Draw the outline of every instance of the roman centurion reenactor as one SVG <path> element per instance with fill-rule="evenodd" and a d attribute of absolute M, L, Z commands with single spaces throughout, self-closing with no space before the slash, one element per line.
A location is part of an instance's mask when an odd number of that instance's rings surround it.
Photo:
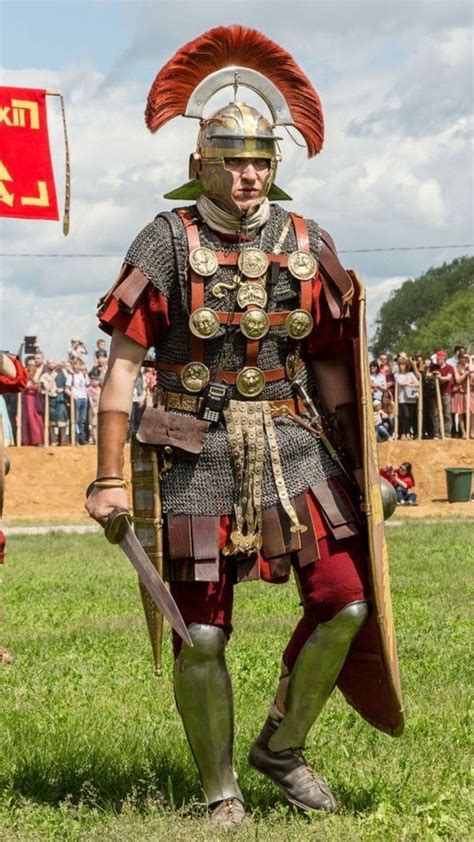
<path fill-rule="evenodd" d="M 337 683 L 351 705 L 372 725 L 394 736 L 402 731 L 402 710 L 383 529 L 383 513 L 370 400 L 364 318 L 364 289 L 356 274 L 341 267 L 332 238 L 319 224 L 277 204 L 290 198 L 274 181 L 280 156 L 277 126 L 294 126 L 303 136 L 310 157 L 320 151 L 323 141 L 323 116 L 317 92 L 289 54 L 257 31 L 234 26 L 213 29 L 180 49 L 158 74 L 149 93 L 145 121 L 152 132 L 178 114 L 200 120 L 197 149 L 190 157 L 190 181 L 165 197 L 186 203 L 159 215 L 140 232 L 127 253 L 119 278 L 100 303 L 101 326 L 112 335 L 110 363 L 100 402 L 97 479 L 86 503 L 89 513 L 103 524 L 112 511 L 129 506 L 122 471 L 134 382 L 148 349 L 155 348 L 157 382 L 155 405 L 146 408 L 131 451 L 135 533 L 158 568 L 163 554 L 165 574 L 194 646 L 174 635 L 176 700 L 213 821 L 229 828 L 244 818 L 244 800 L 233 770 L 233 715 L 231 682 L 224 657 L 231 631 L 233 584 L 258 578 L 284 584 L 294 570 L 304 611 L 284 652 L 269 715 L 250 750 L 249 764 L 276 784 L 289 802 L 305 810 L 334 810 L 337 803 L 327 783 L 311 770 L 302 753 L 307 735 Z M 208 100 L 225 86 L 233 90 L 232 102 L 213 113 Z M 261 96 L 269 111 L 269 119 L 245 102 L 245 88 Z M 156 639 L 157 625 L 144 598 L 150 635 Z"/>

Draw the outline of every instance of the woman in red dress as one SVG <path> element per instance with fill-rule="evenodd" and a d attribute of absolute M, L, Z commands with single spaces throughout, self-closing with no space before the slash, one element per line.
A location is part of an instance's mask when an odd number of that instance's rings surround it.
<path fill-rule="evenodd" d="M 27 362 L 26 369 L 28 380 L 22 396 L 21 435 L 21 444 L 28 446 L 36 446 L 43 445 L 44 441 L 44 433 L 43 402 L 37 377 L 37 370 L 33 356 Z"/>

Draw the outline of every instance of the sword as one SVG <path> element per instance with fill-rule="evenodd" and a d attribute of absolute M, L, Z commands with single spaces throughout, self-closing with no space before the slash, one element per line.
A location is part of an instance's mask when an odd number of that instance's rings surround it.
<path fill-rule="evenodd" d="M 162 579 L 153 566 L 131 527 L 129 511 L 121 509 L 114 509 L 107 519 L 104 529 L 106 538 L 110 543 L 119 545 L 136 570 L 141 581 L 147 590 L 156 606 L 174 629 L 188 646 L 193 646 L 188 630 L 176 602 L 166 587 Z"/>

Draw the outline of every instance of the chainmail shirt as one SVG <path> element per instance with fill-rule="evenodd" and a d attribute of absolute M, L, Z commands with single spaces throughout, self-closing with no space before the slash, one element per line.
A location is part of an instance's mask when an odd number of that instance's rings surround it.
<path fill-rule="evenodd" d="M 157 361 L 184 364 L 191 361 L 190 331 L 188 325 L 190 309 L 190 285 L 188 279 L 188 244 L 185 229 L 177 213 L 173 212 L 160 215 L 143 229 L 132 244 L 125 258 L 125 263 L 139 268 L 149 280 L 167 299 L 170 327 L 155 351 Z M 196 464 L 177 460 L 162 485 L 163 513 L 215 516 L 232 513 L 236 498 L 232 456 L 224 423 L 211 426 L 206 438 L 204 447 Z M 276 418 L 274 422 L 284 478 L 290 499 L 305 491 L 309 487 L 341 472 L 318 439 L 289 419 Z M 204 363 L 210 368 L 220 365 L 225 356 L 225 371 L 238 371 L 245 366 L 246 340 L 238 327 L 223 327 L 216 337 L 204 343 Z M 283 326 L 273 326 L 261 341 L 257 364 L 263 371 L 283 367 L 288 351 L 289 338 Z M 285 268 L 281 268 L 276 283 L 268 288 L 269 298 L 266 310 L 272 312 L 299 308 L 300 282 Z M 211 289 L 218 282 L 231 283 L 236 267 L 219 265 L 218 271 L 205 283 L 204 306 L 231 313 L 235 308 L 235 290 L 227 290 L 222 298 L 213 297 Z M 250 244 L 270 255 L 288 218 L 288 213 L 277 205 L 271 205 L 270 219 Z M 200 244 L 216 251 L 227 252 L 240 251 L 246 245 L 224 242 L 198 217 Z M 265 446 L 262 497 L 263 509 L 276 505 L 279 500 L 273 476 L 267 442 Z M 266 384 L 257 400 L 277 400 L 293 398 L 294 394 L 289 381 L 285 379 Z M 160 387 L 176 392 L 186 393 L 178 375 L 172 372 L 159 371 Z M 304 344 L 298 347 L 304 365 L 299 374 L 299 379 L 310 393 L 314 385 L 310 360 L 306 357 Z M 307 219 L 310 252 L 317 260 L 321 245 L 318 224 Z M 291 225 L 280 253 L 289 254 L 298 248 L 294 231 Z M 229 387 L 231 398 L 241 399 L 234 385 Z"/>

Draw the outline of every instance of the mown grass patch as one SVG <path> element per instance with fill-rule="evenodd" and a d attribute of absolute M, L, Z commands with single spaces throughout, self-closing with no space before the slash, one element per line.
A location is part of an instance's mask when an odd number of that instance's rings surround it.
<path fill-rule="evenodd" d="M 132 568 L 118 550 L 108 545 L 101 535 L 53 535 L 10 538 L 3 588 L 6 614 L 1 640 L 15 653 L 14 665 L 1 668 L 0 839 L 203 840 L 220 838 L 208 826 L 197 779 L 173 701 L 168 631 L 165 648 L 165 675 L 159 679 L 153 675 L 150 650 Z M 285 806 L 271 784 L 247 768 L 247 751 L 263 720 L 275 686 L 282 651 L 300 612 L 295 585 L 243 584 L 236 589 L 235 632 L 227 652 L 236 701 L 236 764 L 250 817 L 236 838 L 244 840 L 402 840 L 469 839 L 472 822 L 468 792 L 470 748 L 468 706 L 472 678 L 467 629 L 472 528 L 468 522 L 454 525 L 409 523 L 388 532 L 394 599 L 407 718 L 406 734 L 394 741 L 366 725 L 335 693 L 310 736 L 307 753 L 315 768 L 329 780 L 341 806 L 338 815 L 303 817 Z"/>

